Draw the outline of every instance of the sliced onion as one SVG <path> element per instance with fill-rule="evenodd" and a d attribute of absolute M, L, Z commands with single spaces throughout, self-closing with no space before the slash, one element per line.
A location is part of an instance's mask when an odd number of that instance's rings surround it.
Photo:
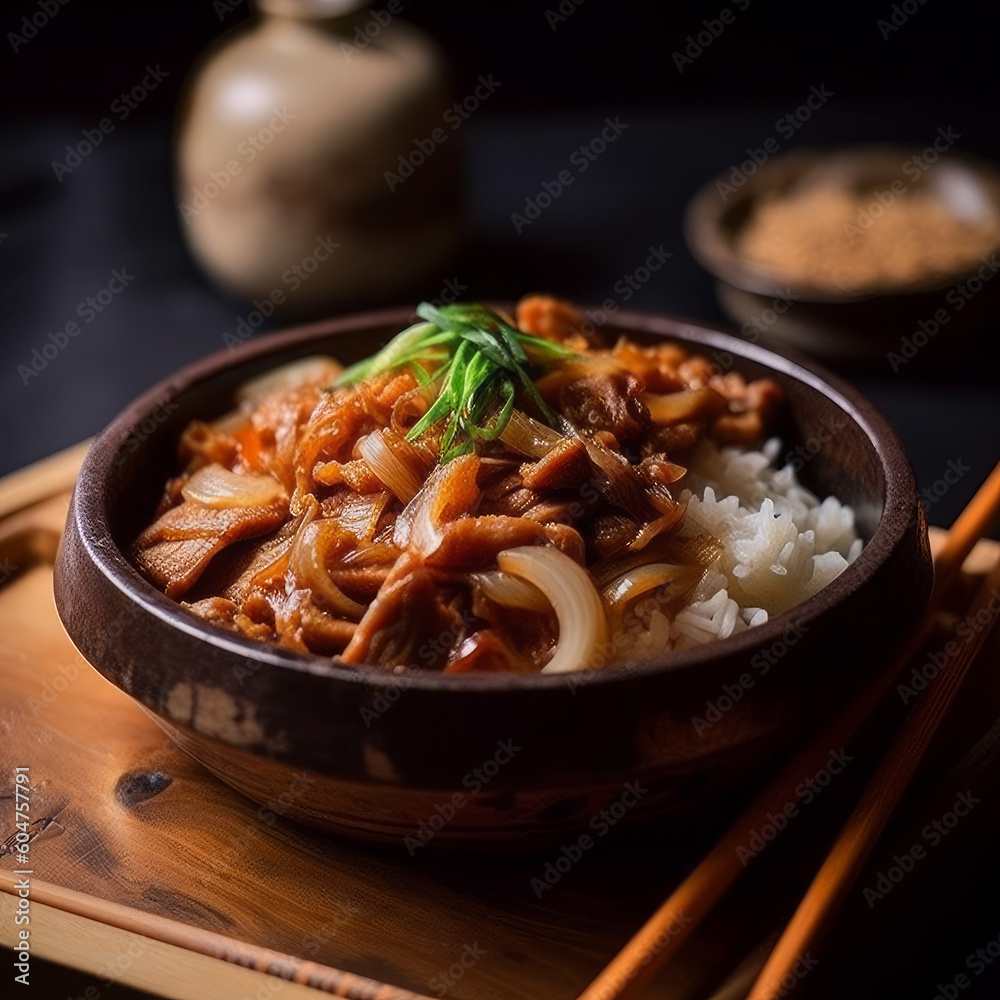
<path fill-rule="evenodd" d="M 470 579 L 473 584 L 483 595 L 501 606 L 528 610 L 541 611 L 548 609 L 550 605 L 544 594 L 534 585 L 521 577 L 500 571 L 470 573 Z"/>
<path fill-rule="evenodd" d="M 210 426 L 221 433 L 234 435 L 244 427 L 249 422 L 248 409 L 240 407 L 237 407 L 211 422 Z"/>
<path fill-rule="evenodd" d="M 480 463 L 478 457 L 474 452 L 457 458 L 433 470 L 419 493 L 397 518 L 393 541 L 402 549 L 407 547 L 426 557 L 438 548 L 442 535 L 442 525 L 464 514 L 473 514 L 481 493 L 475 481 Z"/>
<path fill-rule="evenodd" d="M 361 541 L 372 541 L 378 524 L 391 498 L 391 494 L 386 492 L 351 495 L 335 516 L 343 529 L 352 533 Z"/>
<path fill-rule="evenodd" d="M 376 477 L 404 503 L 408 503 L 420 491 L 427 473 L 427 468 L 419 452 L 399 434 L 389 428 L 375 431 L 364 438 L 359 447 L 361 456 Z"/>
<path fill-rule="evenodd" d="M 658 535 L 650 542 L 647 548 L 641 551 L 626 551 L 599 562 L 590 567 L 590 572 L 602 589 L 622 575 L 651 562 L 668 562 L 696 568 L 702 573 L 717 560 L 724 547 L 719 539 L 707 532 L 693 537 L 678 538 L 676 534 Z"/>
<path fill-rule="evenodd" d="M 628 372 L 617 360 L 603 353 L 583 355 L 551 365 L 543 376 L 536 381 L 536 388 L 546 398 L 553 398 L 565 387 L 579 380 L 608 375 L 622 374 Z"/>
<path fill-rule="evenodd" d="M 354 546 L 356 539 L 337 524 L 334 518 L 315 520 L 304 526 L 297 537 L 289 558 L 289 570 L 294 575 L 296 583 L 308 589 L 319 598 L 326 609 L 351 620 L 359 621 L 366 611 L 365 607 L 346 596 L 332 580 L 327 569 L 328 562 L 342 550 Z"/>
<path fill-rule="evenodd" d="M 639 472 L 649 483 L 668 487 L 683 478 L 687 473 L 687 468 L 664 459 L 651 458 L 645 460 L 637 467 Z"/>
<path fill-rule="evenodd" d="M 682 539 L 673 539 L 674 547 L 682 553 L 682 560 L 706 568 L 717 560 L 725 548 L 723 541 L 705 530 L 696 535 Z"/>
<path fill-rule="evenodd" d="M 410 429 L 426 412 L 437 397 L 445 381 L 444 376 L 440 376 L 436 379 L 414 388 L 400 396 L 393 404 L 390 422 L 392 429 L 399 434 L 404 436 Z"/>
<path fill-rule="evenodd" d="M 659 483 L 652 483 L 648 485 L 647 498 L 653 507 L 665 515 L 678 515 L 675 524 L 679 524 L 686 510 L 686 504 L 681 504 L 674 500 L 669 488 Z"/>
<path fill-rule="evenodd" d="M 500 440 L 516 451 L 535 458 L 540 458 L 547 454 L 555 445 L 564 439 L 561 434 L 528 416 L 520 410 L 514 409 L 504 430 L 499 436 Z"/>
<path fill-rule="evenodd" d="M 674 504 L 674 509 L 660 517 L 644 525 L 628 545 L 630 551 L 639 551 L 646 547 L 654 538 L 671 530 L 677 526 L 683 519 L 687 504 Z"/>
<path fill-rule="evenodd" d="M 679 594 L 688 590 L 699 581 L 703 572 L 699 567 L 664 563 L 650 563 L 635 568 L 622 575 L 603 588 L 601 592 L 602 598 L 608 610 L 608 617 L 613 627 L 621 627 L 624 623 L 625 612 L 628 606 L 643 594 L 673 583 L 681 584 Z"/>
<path fill-rule="evenodd" d="M 318 355 L 308 357 L 280 366 L 242 384 L 235 393 L 238 402 L 255 404 L 273 391 L 293 389 L 306 384 L 329 385 L 343 372 L 343 366 L 332 357 Z"/>
<path fill-rule="evenodd" d="M 726 399 L 712 387 L 685 390 L 664 394 L 644 393 L 639 397 L 649 410 L 652 420 L 658 425 L 671 425 L 688 422 L 723 413 L 729 408 Z"/>
<path fill-rule="evenodd" d="M 604 587 L 601 592 L 603 600 L 610 606 L 622 603 L 665 583 L 674 582 L 686 568 L 676 564 L 662 563 L 650 563 L 637 567 L 622 575 Z"/>
<path fill-rule="evenodd" d="M 591 462 L 605 475 L 607 482 L 600 491 L 609 502 L 626 511 L 641 523 L 646 522 L 655 511 L 651 506 L 650 487 L 625 457 L 601 444 L 592 438 L 583 437 Z"/>
<path fill-rule="evenodd" d="M 389 526 L 386 530 L 373 540 L 372 544 L 360 547 L 344 554 L 340 564 L 344 568 L 362 568 L 377 565 L 391 565 L 396 562 L 401 553 L 392 540 L 392 526 Z"/>
<path fill-rule="evenodd" d="M 570 558 L 554 548 L 537 546 L 522 546 L 502 551 L 496 560 L 500 570 L 522 577 L 535 585 L 550 601 L 558 619 L 559 637 L 554 656 L 543 669 L 543 673 L 560 673 L 592 668 L 600 664 L 600 658 L 594 654 L 607 640 L 607 624 L 603 604 L 591 578 L 586 571 Z"/>
<path fill-rule="evenodd" d="M 285 494 L 283 487 L 273 476 L 266 474 L 235 474 L 216 462 L 197 470 L 182 488 L 181 493 L 185 500 L 193 501 L 213 509 L 244 508 L 266 506 Z"/>
<path fill-rule="evenodd" d="M 398 551 L 408 548 L 412 534 L 413 524 L 420 505 L 421 493 L 409 502 L 399 514 L 391 527 L 392 531 L 391 543 Z M 435 474 L 432 473 L 427 482 L 429 483 Z M 428 488 L 426 483 L 424 489 Z"/>

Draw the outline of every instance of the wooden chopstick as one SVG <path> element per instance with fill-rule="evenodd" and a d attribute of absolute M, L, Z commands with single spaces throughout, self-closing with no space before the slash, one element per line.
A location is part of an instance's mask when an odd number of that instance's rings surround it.
<path fill-rule="evenodd" d="M 782 981 L 829 921 L 854 881 L 911 779 L 974 659 L 994 626 L 997 613 L 989 607 L 996 601 L 1000 584 L 1000 558 L 981 586 L 969 610 L 966 621 L 980 623 L 957 652 L 928 683 L 898 732 L 889 749 L 777 944 L 747 1000 L 766 1000 L 777 995 L 782 990 Z"/>
<path fill-rule="evenodd" d="M 781 810 L 787 802 L 794 801 L 794 788 L 824 765 L 832 748 L 842 747 L 851 740 L 901 672 L 928 638 L 946 592 L 938 580 L 951 580 L 1000 508 L 1000 467 L 999 463 L 950 529 L 935 559 L 935 588 L 923 620 L 900 651 L 830 727 L 794 756 L 729 830 L 706 858 L 697 866 L 580 995 L 578 1000 L 621 1000 L 632 995 L 671 958 L 745 868 L 736 851 L 767 821 L 767 815 Z"/>
<path fill-rule="evenodd" d="M 280 997 L 281 986 L 285 981 L 300 984 L 350 1000 L 432 1000 L 425 995 L 376 981 L 367 977 L 310 961 L 300 957 L 253 945 L 210 930 L 144 911 L 31 877 L 31 897 L 34 902 L 179 948 L 247 968 L 279 980 L 273 984 L 264 983 L 258 993 L 266 988 L 266 997 Z M 19 883 L 11 870 L 0 870 L 0 891 L 17 897 Z M 210 984 L 206 984 L 206 996 L 212 996 Z"/>
<path fill-rule="evenodd" d="M 768 816 L 781 812 L 787 803 L 796 801 L 795 789 L 828 763 L 831 751 L 847 745 L 896 679 L 903 665 L 895 658 L 836 721 L 797 753 L 739 818 L 706 857 L 700 862 L 586 989 L 579 995 L 579 1000 L 620 1000 L 631 996 L 673 956 L 728 889 L 746 869 L 738 849 L 745 847 L 752 833 L 769 823 Z"/>
<path fill-rule="evenodd" d="M 972 548 L 990 527 L 1000 509 L 1000 463 L 998 463 L 949 530 L 943 544 L 935 558 L 935 581 L 932 602 L 939 600 L 944 596 Z"/>
<path fill-rule="evenodd" d="M 755 947 L 730 973 L 711 995 L 708 1000 L 744 1000 L 748 992 L 765 964 L 776 938 L 772 936 Z"/>

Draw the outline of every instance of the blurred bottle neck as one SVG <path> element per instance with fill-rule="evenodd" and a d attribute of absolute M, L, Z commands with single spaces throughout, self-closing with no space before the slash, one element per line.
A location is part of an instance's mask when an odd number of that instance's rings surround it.
<path fill-rule="evenodd" d="M 347 16 L 364 7 L 366 0 L 255 0 L 255 5 L 261 14 L 306 21 L 326 21 Z"/>

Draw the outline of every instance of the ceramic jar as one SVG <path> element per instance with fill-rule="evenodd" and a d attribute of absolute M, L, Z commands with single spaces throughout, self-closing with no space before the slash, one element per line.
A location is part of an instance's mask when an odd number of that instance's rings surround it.
<path fill-rule="evenodd" d="M 449 99 L 441 59 L 431 40 L 396 16 L 405 9 L 404 0 L 392 0 L 381 10 L 356 11 L 357 0 L 259 0 L 259 18 L 225 36 L 190 79 L 178 135 L 178 208 L 190 247 L 205 270 L 223 287 L 250 300 L 269 300 L 286 313 L 315 314 L 351 303 L 392 300 L 439 271 L 456 245 L 460 229 L 459 153 L 457 136 L 435 143 Z"/>

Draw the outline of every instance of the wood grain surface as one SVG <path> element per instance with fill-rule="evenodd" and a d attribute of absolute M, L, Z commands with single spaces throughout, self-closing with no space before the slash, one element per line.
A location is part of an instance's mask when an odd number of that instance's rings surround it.
<path fill-rule="evenodd" d="M 308 1000 L 317 996 L 316 991 L 293 982 L 266 978 L 254 970 L 220 962 L 197 951 L 170 944 L 130 931 L 126 931 L 66 910 L 36 902 L 32 904 L 31 917 L 34 934 L 46 943 L 46 958 L 64 965 L 94 972 L 99 983 L 120 983 L 146 990 L 156 982 L 168 986 L 170 996 L 179 1000 L 244 1000 L 249 997 L 272 995 L 280 991 L 282 1000 Z M 15 897 L 0 892 L 0 945 L 13 948 Z"/>
<path fill-rule="evenodd" d="M 258 809 L 178 750 L 136 704 L 100 677 L 74 650 L 58 623 L 52 600 L 50 565 L 40 556 L 32 565 L 10 567 L 11 577 L 0 592 L 0 685 L 3 691 L 0 756 L 0 841 L 12 830 L 12 775 L 14 766 L 30 766 L 35 840 L 30 851 L 36 879 L 132 909 L 137 930 L 146 912 L 231 939 L 234 957 L 241 942 L 425 994 L 483 998 L 572 997 L 589 981 L 648 908 L 682 861 L 680 852 L 658 864 L 661 881 L 647 884 L 643 893 L 620 881 L 621 865 L 606 855 L 565 875 L 560 886 L 538 900 L 530 882 L 544 875 L 545 860 L 469 859 L 422 861 L 405 850 L 371 851 L 315 833 L 279 818 L 280 810 Z M 64 495 L 20 513 L 19 538 L 30 520 L 41 537 L 58 530 L 67 509 Z M 273 968 L 286 977 L 297 974 L 294 964 Z M 10 856 L 0 859 L 0 870 L 14 867 Z"/>
<path fill-rule="evenodd" d="M 283 820 L 281 803 L 259 810 L 177 749 L 135 703 L 100 677 L 76 652 L 59 626 L 52 599 L 50 562 L 67 507 L 63 493 L 8 516 L 0 525 L 0 887 L 12 891 L 14 857 L 1 846 L 13 835 L 13 767 L 30 766 L 33 817 L 31 855 L 40 955 L 168 996 L 269 997 L 317 993 L 391 1000 L 416 995 L 473 1000 L 571 999 L 586 985 L 705 850 L 729 817 L 723 812 L 694 829 L 679 824 L 628 840 L 610 833 L 539 893 L 536 889 L 561 852 L 534 859 L 479 857 L 423 858 L 404 849 L 367 850 Z M 865 773 L 862 764 L 800 821 L 801 847 L 781 861 L 781 889 L 765 864 L 689 942 L 682 957 L 648 986 L 644 997 L 704 998 L 774 930 L 826 841 L 824 835 Z M 942 737 L 961 752 L 1000 714 L 1000 694 L 983 669 L 977 686 L 957 707 L 965 720 Z M 1 944 L 10 944 L 9 898 L 0 893 Z M 992 543 L 977 550 L 966 570 L 989 558 Z M 218 986 L 200 994 L 192 984 L 200 975 Z"/>

